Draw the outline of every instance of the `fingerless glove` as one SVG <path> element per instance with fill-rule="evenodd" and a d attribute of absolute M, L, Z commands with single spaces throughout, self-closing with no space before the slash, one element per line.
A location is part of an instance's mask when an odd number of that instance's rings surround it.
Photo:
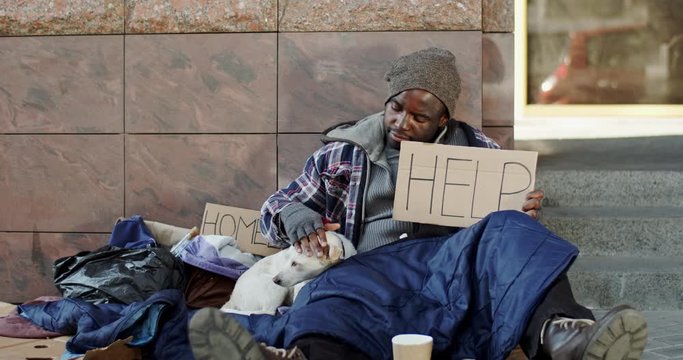
<path fill-rule="evenodd" d="M 300 203 L 292 203 L 284 208 L 280 213 L 280 219 L 290 243 L 290 245 L 309 234 L 314 233 L 319 228 L 323 228 L 323 223 L 321 215 Z"/>

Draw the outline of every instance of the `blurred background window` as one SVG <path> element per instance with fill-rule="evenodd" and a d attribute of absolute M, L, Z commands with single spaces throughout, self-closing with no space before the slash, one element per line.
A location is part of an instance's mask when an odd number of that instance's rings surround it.
<path fill-rule="evenodd" d="M 528 0 L 527 8 L 527 104 L 683 104 L 683 0 Z"/>

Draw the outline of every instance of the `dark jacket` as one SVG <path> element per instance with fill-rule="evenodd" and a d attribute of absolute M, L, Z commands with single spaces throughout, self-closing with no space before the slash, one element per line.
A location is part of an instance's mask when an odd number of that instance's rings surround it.
<path fill-rule="evenodd" d="M 187 336 L 188 312 L 181 291 L 168 289 L 160 291 L 142 302 L 138 302 L 127 305 L 113 303 L 96 305 L 78 299 L 65 299 L 58 301 L 18 306 L 20 314 L 45 329 L 66 335 L 74 335 L 66 344 L 66 354 L 83 354 L 89 350 L 109 346 L 116 340 L 132 336 L 131 346 L 142 347 L 151 359 L 168 359 L 189 360 L 193 359 Z"/>

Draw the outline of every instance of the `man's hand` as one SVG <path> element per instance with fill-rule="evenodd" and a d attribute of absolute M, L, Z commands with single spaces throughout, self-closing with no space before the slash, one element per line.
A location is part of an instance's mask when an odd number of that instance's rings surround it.
<path fill-rule="evenodd" d="M 320 228 L 315 229 L 315 231 L 310 233 L 296 241 L 293 245 L 298 253 L 301 253 L 305 251 L 306 255 L 310 257 L 315 253 L 317 257 L 329 257 L 329 248 L 326 237 L 325 231 L 337 231 L 342 226 L 338 223 L 329 223 Z"/>
<path fill-rule="evenodd" d="M 530 192 L 526 194 L 526 199 L 522 207 L 522 210 L 534 219 L 538 220 L 540 215 L 541 208 L 541 204 L 544 197 L 544 193 L 542 189 L 537 189 Z"/>

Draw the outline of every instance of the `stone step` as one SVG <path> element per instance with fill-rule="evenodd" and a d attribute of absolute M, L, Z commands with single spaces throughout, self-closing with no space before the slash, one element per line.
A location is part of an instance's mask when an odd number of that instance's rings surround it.
<path fill-rule="evenodd" d="M 536 188 L 544 189 L 546 197 L 544 203 L 547 206 L 561 207 L 566 206 L 607 206 L 611 207 L 628 206 L 666 206 L 683 207 L 683 171 L 668 171 L 622 170 L 559 170 L 539 169 L 537 173 Z"/>
<path fill-rule="evenodd" d="M 604 309 L 620 304 L 629 304 L 641 310 L 683 310 L 683 256 L 639 257 L 635 256 L 619 257 L 580 256 L 573 265 L 568 274 L 575 297 L 580 304 L 593 308 Z"/>
<path fill-rule="evenodd" d="M 683 208 L 677 207 L 636 207 L 632 208 L 582 207 L 562 207 L 558 208 L 546 207 L 542 211 L 541 222 L 552 231 L 567 240 L 577 245 L 583 255 L 644 256 L 683 256 Z"/>
<path fill-rule="evenodd" d="M 568 139 L 560 140 L 554 139 L 523 141 L 515 141 L 515 149 L 535 151 L 539 153 L 538 164 L 538 169 L 612 170 L 643 170 L 658 171 L 662 170 L 683 171 L 683 135 L 632 138 L 620 138 Z M 597 135 L 601 136 L 600 121 L 596 120 L 594 127 L 585 131 Z"/>

